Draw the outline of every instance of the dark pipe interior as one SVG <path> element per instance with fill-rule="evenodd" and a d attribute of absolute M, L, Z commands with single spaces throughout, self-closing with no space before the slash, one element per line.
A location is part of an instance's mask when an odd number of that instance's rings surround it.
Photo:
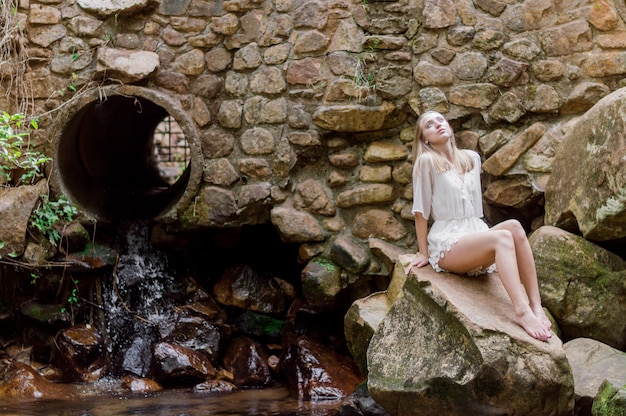
<path fill-rule="evenodd" d="M 155 128 L 169 114 L 164 108 L 143 97 L 113 95 L 101 101 L 96 100 L 81 108 L 64 128 L 58 146 L 56 157 L 60 179 L 67 194 L 81 209 L 101 220 L 142 220 L 154 218 L 164 213 L 180 199 L 188 183 L 190 168 L 189 164 L 179 179 L 172 186 L 161 176 L 155 160 L 153 139 Z"/>

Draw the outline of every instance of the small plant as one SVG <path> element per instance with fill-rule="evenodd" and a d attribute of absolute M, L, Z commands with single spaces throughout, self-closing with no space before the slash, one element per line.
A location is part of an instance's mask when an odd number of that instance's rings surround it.
<path fill-rule="evenodd" d="M 76 73 L 72 73 L 71 78 L 67 85 L 57 91 L 60 96 L 64 96 L 67 92 L 68 90 L 72 92 L 73 93 L 77 92 L 78 89 L 76 85 L 76 81 L 78 80 L 78 76 Z M 78 59 L 78 56 L 75 58 Z"/>
<path fill-rule="evenodd" d="M 376 75 L 374 71 L 367 73 L 366 63 L 362 52 L 358 54 L 354 77 L 353 79 L 356 85 L 363 86 L 370 88 L 375 87 L 375 77 Z"/>
<path fill-rule="evenodd" d="M 44 194 L 40 196 L 40 202 L 33 212 L 30 218 L 30 225 L 41 232 L 43 236 L 47 238 L 52 244 L 56 245 L 61 241 L 61 236 L 55 225 L 61 221 L 72 221 L 77 212 L 76 207 L 71 204 L 64 195 L 61 195 L 57 201 L 50 201 L 49 196 Z"/>
<path fill-rule="evenodd" d="M 3 111 L 0 117 L 0 177 L 6 185 L 14 179 L 15 185 L 24 184 L 34 184 L 39 178 L 43 177 L 43 168 L 44 164 L 51 161 L 51 158 L 39 152 L 30 150 L 28 140 L 31 130 L 37 130 L 38 126 L 36 118 L 27 124 L 23 114 L 17 114 L 11 115 Z M 20 177 L 16 180 L 12 176 L 12 171 L 18 171 L 22 172 Z"/>
<path fill-rule="evenodd" d="M 79 281 L 77 279 L 73 279 L 72 281 L 74 285 L 67 299 L 67 303 L 69 306 L 70 310 L 72 310 L 72 314 L 73 314 L 73 310 L 75 305 L 77 304 L 79 300 L 78 293 L 78 285 Z M 67 312 L 68 309 L 65 307 L 61 307 L 61 312 L 63 313 Z"/>

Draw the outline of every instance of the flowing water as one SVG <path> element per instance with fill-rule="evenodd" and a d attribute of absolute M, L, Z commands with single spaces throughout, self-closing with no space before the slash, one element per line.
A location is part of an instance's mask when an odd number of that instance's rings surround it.
<path fill-rule="evenodd" d="M 105 340 L 109 361 L 113 371 L 118 373 L 131 372 L 139 376 L 146 376 L 149 370 L 152 344 L 158 337 L 167 335 L 170 324 L 171 311 L 173 304 L 167 292 L 176 286 L 172 271 L 168 269 L 167 259 L 165 255 L 151 246 L 148 226 L 133 223 L 120 244 L 120 254 L 115 272 L 111 277 L 112 281 L 104 285 L 103 289 Z"/>
<path fill-rule="evenodd" d="M 170 390 L 148 395 L 132 395 L 120 396 L 109 394 L 99 395 L 85 394 L 74 399 L 49 401 L 31 401 L 4 399 L 0 403 L 0 415 L 13 416 L 57 415 L 62 416 L 111 416 L 134 415 L 167 416 L 206 416 L 210 415 L 237 416 L 332 416 L 337 414 L 340 403 L 336 401 L 325 401 L 311 402 L 299 401 L 290 397 L 284 388 L 267 388 L 259 390 L 244 390 L 233 393 L 217 395 L 194 393 L 187 390 Z"/>
<path fill-rule="evenodd" d="M 112 373 L 110 378 L 103 378 L 92 384 L 68 385 L 67 400 L 31 400 L 4 398 L 0 401 L 0 415 L 61 415 L 65 416 L 172 415 L 182 416 L 219 415 L 331 416 L 337 414 L 340 401 L 300 401 L 290 396 L 285 388 L 279 387 L 243 390 L 222 394 L 194 392 L 189 389 L 171 389 L 149 394 L 135 394 L 124 391 L 120 386 L 119 376 L 129 372 L 144 377 L 149 371 L 151 359 L 151 346 L 154 341 L 167 335 L 171 328 L 172 292 L 177 290 L 176 278 L 168 266 L 167 257 L 151 246 L 148 227 L 134 223 L 126 232 L 120 234 L 117 248 L 120 253 L 115 271 L 108 281 L 103 281 L 101 316 L 108 360 Z"/>

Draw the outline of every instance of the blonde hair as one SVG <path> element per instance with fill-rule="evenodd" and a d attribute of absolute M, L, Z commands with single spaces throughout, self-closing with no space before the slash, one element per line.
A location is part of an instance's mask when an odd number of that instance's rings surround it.
<path fill-rule="evenodd" d="M 435 111 L 426 111 L 420 115 L 416 123 L 416 129 L 413 144 L 412 155 L 414 164 L 421 163 L 421 156 L 426 154 L 430 155 L 434 163 L 435 169 L 440 173 L 447 172 L 450 168 L 450 164 L 445 156 L 440 152 L 424 142 L 422 128 L 421 124 L 424 117 L 429 114 L 441 114 Z M 461 151 L 457 147 L 454 133 L 453 131 L 450 140 L 453 161 L 456 167 L 460 169 L 464 173 L 470 171 L 474 166 L 474 161 L 469 153 Z M 418 168 L 418 173 L 422 170 Z"/>

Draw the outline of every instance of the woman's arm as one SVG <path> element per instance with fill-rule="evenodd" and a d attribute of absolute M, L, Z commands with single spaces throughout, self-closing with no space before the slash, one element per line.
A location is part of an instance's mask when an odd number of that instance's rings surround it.
<path fill-rule="evenodd" d="M 415 224 L 416 234 L 418 242 L 418 246 L 419 250 L 415 257 L 407 267 L 404 272 L 408 274 L 413 267 L 423 267 L 429 263 L 429 254 L 427 238 L 428 228 L 428 222 L 420 212 L 415 212 Z"/>

